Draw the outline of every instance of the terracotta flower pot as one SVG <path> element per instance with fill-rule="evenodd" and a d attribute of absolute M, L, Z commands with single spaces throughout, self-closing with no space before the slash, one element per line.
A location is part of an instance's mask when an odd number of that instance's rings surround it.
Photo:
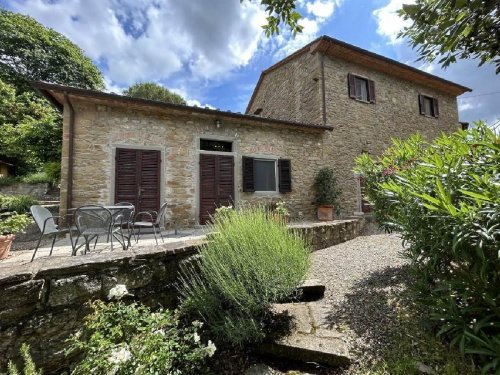
<path fill-rule="evenodd" d="M 323 221 L 332 221 L 333 219 L 333 206 L 331 205 L 321 205 L 323 206 L 319 206 L 317 210 L 318 220 Z"/>
<path fill-rule="evenodd" d="M 8 255 L 13 241 L 16 235 L 12 234 L 8 234 L 6 235 L 0 235 L 0 260 L 3 259 L 7 258 Z"/>

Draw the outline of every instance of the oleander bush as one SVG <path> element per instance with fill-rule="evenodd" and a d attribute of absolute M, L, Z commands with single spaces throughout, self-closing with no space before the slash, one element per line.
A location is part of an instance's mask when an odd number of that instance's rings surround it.
<path fill-rule="evenodd" d="M 308 247 L 298 234 L 290 233 L 282 221 L 275 220 L 272 212 L 266 211 L 264 207 L 247 207 L 239 210 L 225 210 L 216 216 L 210 229 L 216 235 L 211 236 L 211 241 L 201 248 L 199 262 L 184 267 L 182 281 L 178 288 L 182 297 L 182 311 L 204 321 L 211 336 L 219 343 L 237 346 L 261 341 L 265 336 L 267 319 L 270 315 L 271 304 L 295 294 L 297 288 L 304 280 L 310 264 Z"/>
<path fill-rule="evenodd" d="M 377 161 L 367 155 L 361 155 L 357 160 L 356 171 L 364 174 L 367 196 L 374 205 L 374 213 L 379 223 L 387 230 L 399 232 L 407 246 L 404 254 L 410 259 L 412 272 L 415 278 L 413 289 L 417 301 L 428 308 L 430 317 L 438 335 L 447 339 L 464 353 L 473 355 L 476 362 L 482 366 L 484 372 L 500 373 L 500 138 L 483 124 L 479 123 L 472 130 L 455 132 L 449 136 L 443 135 L 431 143 L 427 142 L 418 134 L 405 141 L 395 140 L 392 146 Z"/>
<path fill-rule="evenodd" d="M 79 353 L 81 360 L 73 366 L 71 374 L 176 374 L 180 375 L 187 374 L 197 375 L 206 373 L 206 360 L 213 355 L 216 349 L 214 344 L 209 340 L 207 344 L 203 343 L 199 333 L 202 323 L 197 321 L 191 322 L 184 326 L 179 321 L 178 313 L 164 309 L 160 309 L 154 312 L 144 305 L 137 303 L 126 303 L 122 301 L 107 303 L 100 301 L 95 301 L 90 303 L 94 313 L 86 317 L 83 329 L 71 337 L 67 354 Z"/>

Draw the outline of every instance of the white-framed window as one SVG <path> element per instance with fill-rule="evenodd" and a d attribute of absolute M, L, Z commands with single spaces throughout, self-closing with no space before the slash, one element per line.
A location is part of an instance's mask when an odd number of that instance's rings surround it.
<path fill-rule="evenodd" d="M 256 192 L 277 192 L 277 159 L 254 158 L 254 188 Z"/>

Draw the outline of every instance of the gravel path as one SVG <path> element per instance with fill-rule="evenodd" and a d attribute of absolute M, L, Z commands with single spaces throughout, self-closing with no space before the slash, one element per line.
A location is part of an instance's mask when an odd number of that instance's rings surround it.
<path fill-rule="evenodd" d="M 326 304 L 328 312 L 327 321 L 334 327 L 346 334 L 351 347 L 351 351 L 356 358 L 355 363 L 348 369 L 342 374 L 356 374 L 365 365 L 369 364 L 378 356 L 385 346 L 389 331 L 396 324 L 397 304 L 396 297 L 405 286 L 406 273 L 405 268 L 406 260 L 401 257 L 400 253 L 403 249 L 400 238 L 396 235 L 382 234 L 362 236 L 350 241 L 325 249 L 313 253 L 312 258 L 311 278 L 320 278 L 326 285 L 325 299 L 321 302 Z"/>

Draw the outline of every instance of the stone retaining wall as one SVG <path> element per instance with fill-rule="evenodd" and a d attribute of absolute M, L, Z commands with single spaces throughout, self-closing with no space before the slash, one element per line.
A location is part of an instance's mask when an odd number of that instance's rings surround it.
<path fill-rule="evenodd" d="M 11 195 L 29 195 L 35 198 L 40 199 L 44 199 L 44 198 L 49 190 L 49 183 L 38 183 L 34 184 L 20 183 L 15 184 L 6 186 L 0 186 L 0 194 Z"/>
<path fill-rule="evenodd" d="M 364 219 L 349 219 L 347 220 L 338 220 L 330 222 L 320 222 L 300 224 L 293 224 L 289 226 L 292 230 L 299 230 L 311 244 L 314 251 L 332 246 L 355 238 L 359 236 L 365 224 Z"/>
<path fill-rule="evenodd" d="M 29 343 L 34 361 L 47 373 L 56 372 L 68 364 L 68 358 L 64 357 L 65 340 L 74 332 L 82 326 L 82 318 L 90 312 L 85 302 L 91 299 L 105 299 L 110 289 L 118 284 L 125 284 L 136 299 L 150 306 L 175 307 L 177 298 L 175 284 L 181 262 L 186 261 L 196 253 L 196 244 L 188 244 L 180 248 L 178 243 L 169 245 L 145 247 L 132 250 L 73 257 L 61 257 L 43 258 L 32 263 L 21 265 L 0 265 L 0 371 L 4 368 L 9 359 L 18 357 L 21 343 Z"/>

